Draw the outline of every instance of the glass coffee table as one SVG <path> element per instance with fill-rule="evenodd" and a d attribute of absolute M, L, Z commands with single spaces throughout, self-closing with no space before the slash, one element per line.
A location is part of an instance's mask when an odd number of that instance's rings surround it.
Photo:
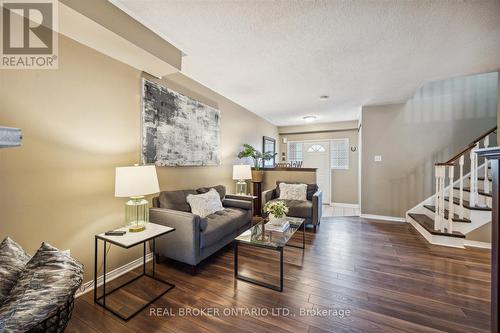
<path fill-rule="evenodd" d="M 283 250 L 285 246 L 297 247 L 298 248 L 305 249 L 305 219 L 290 217 L 286 217 L 290 225 L 287 231 L 281 234 L 277 234 L 266 230 L 265 225 L 269 220 L 265 220 L 260 222 L 238 236 L 234 241 L 234 274 L 235 278 L 244 281 L 278 291 L 283 291 Z M 280 282 L 279 286 L 271 284 L 241 275 L 238 271 L 238 247 L 240 243 L 248 245 L 267 249 L 277 251 L 280 253 Z M 293 245 L 287 243 L 299 229 L 302 229 L 302 246 Z"/>

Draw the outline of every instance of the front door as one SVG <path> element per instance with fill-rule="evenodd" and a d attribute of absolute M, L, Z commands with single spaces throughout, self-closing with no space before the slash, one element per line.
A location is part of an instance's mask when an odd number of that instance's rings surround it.
<path fill-rule="evenodd" d="M 331 191 L 330 179 L 331 175 L 330 162 L 329 141 L 319 142 L 304 142 L 303 147 L 303 168 L 317 168 L 317 183 L 323 194 L 323 204 L 328 204 L 332 201 L 330 195 Z"/>

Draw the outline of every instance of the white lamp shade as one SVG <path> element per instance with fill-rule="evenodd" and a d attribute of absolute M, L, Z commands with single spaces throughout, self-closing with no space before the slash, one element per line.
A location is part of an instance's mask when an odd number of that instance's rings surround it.
<path fill-rule="evenodd" d="M 147 165 L 144 166 L 117 167 L 115 177 L 115 197 L 128 197 L 141 196 L 160 192 L 156 169 L 154 165 Z"/>
<path fill-rule="evenodd" d="M 250 165 L 234 165 L 233 168 L 233 180 L 241 180 L 252 179 L 252 176 L 251 169 Z"/>

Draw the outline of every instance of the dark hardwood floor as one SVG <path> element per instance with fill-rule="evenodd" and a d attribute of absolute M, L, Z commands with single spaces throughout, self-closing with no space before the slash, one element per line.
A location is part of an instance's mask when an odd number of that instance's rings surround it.
<path fill-rule="evenodd" d="M 78 298 L 67 332 L 315 332 L 489 332 L 490 251 L 474 249 L 455 249 L 428 245 L 408 224 L 369 221 L 359 218 L 334 217 L 324 219 L 317 233 L 307 232 L 306 251 L 290 247 L 285 249 L 285 290 L 281 293 L 233 279 L 233 252 L 230 246 L 200 265 L 198 275 L 192 277 L 185 266 L 169 263 L 158 264 L 157 270 L 160 277 L 176 284 L 175 288 L 128 322 L 124 322 L 92 303 L 92 291 Z M 240 273 L 257 277 L 274 283 L 278 282 L 278 255 L 275 251 L 257 250 L 241 245 L 240 250 Z M 159 289 L 150 279 L 144 278 L 107 299 L 108 304 L 123 311 L 128 311 L 143 302 L 142 298 Z M 203 309 L 219 309 L 219 315 L 200 315 L 194 311 Z M 151 308 L 158 312 L 157 308 L 166 309 L 175 315 L 150 315 Z M 224 313 L 232 308 L 241 311 L 254 311 L 254 313 L 238 315 Z M 137 273 L 132 272 L 111 282 L 120 283 Z M 182 316 L 182 310 L 187 308 L 194 312 L 189 316 Z M 318 315 L 303 312 L 326 310 Z M 273 311 L 285 311 L 285 315 L 273 315 Z M 299 232 L 296 236 L 297 241 L 302 238 Z M 134 296 L 126 291 L 133 290 Z"/>

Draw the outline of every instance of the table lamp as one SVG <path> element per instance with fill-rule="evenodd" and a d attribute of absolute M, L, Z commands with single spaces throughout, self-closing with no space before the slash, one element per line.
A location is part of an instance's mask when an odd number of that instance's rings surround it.
<path fill-rule="evenodd" d="M 115 177 L 115 197 L 129 197 L 130 199 L 126 204 L 125 213 L 126 225 L 130 232 L 139 232 L 146 229 L 146 225 L 149 219 L 149 206 L 148 201 L 143 197 L 146 195 L 160 192 L 155 165 L 140 166 L 136 165 L 128 167 L 117 167 Z"/>
<path fill-rule="evenodd" d="M 236 187 L 236 193 L 246 195 L 247 193 L 247 184 L 245 180 L 252 179 L 252 176 L 251 169 L 250 165 L 234 165 L 233 168 L 233 180 L 237 180 Z"/>

